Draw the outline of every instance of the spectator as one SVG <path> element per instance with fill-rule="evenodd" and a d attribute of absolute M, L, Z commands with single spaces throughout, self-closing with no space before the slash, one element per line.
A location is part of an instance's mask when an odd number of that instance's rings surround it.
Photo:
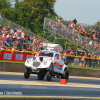
<path fill-rule="evenodd" d="M 73 21 L 74 25 L 74 28 L 76 28 L 77 21 L 75 17 Z"/>
<path fill-rule="evenodd" d="M 87 55 L 88 54 L 84 53 L 84 58 L 85 56 L 84 62 L 84 66 L 87 67 L 88 63 Z"/>
<path fill-rule="evenodd" d="M 6 41 L 6 37 L 4 33 L 3 35 L 3 44 L 7 45 L 7 46 L 11 45 Z"/>
<path fill-rule="evenodd" d="M 84 58 L 82 58 L 81 61 L 81 66 L 84 66 Z M 83 57 L 84 57 L 84 56 L 83 55 Z"/>
<path fill-rule="evenodd" d="M 70 45 L 69 44 L 67 51 L 69 52 L 71 49 Z"/>
<path fill-rule="evenodd" d="M 96 25 L 96 30 L 98 33 L 99 29 L 99 22 L 97 22 Z"/>
<path fill-rule="evenodd" d="M 7 43 L 9 43 L 10 45 L 10 41 L 9 34 L 8 34 L 6 39 Z"/>
<path fill-rule="evenodd" d="M 0 24 L 0 26 L 1 31 L 2 29 Z"/>
<path fill-rule="evenodd" d="M 14 29 L 13 29 L 9 32 L 12 34 L 14 34 Z"/>
<path fill-rule="evenodd" d="M 88 45 L 92 45 L 92 43 L 93 45 L 92 40 L 90 40 Z"/>
<path fill-rule="evenodd" d="M 91 67 L 91 53 L 88 53 L 87 57 L 88 61 L 88 66 Z"/>
<path fill-rule="evenodd" d="M 3 28 L 3 31 L 7 31 L 5 30 L 7 29 L 5 25 Z"/>
<path fill-rule="evenodd" d="M 10 44 L 7 50 L 12 50 L 11 46 Z"/>
<path fill-rule="evenodd" d="M 7 35 L 9 32 L 10 34 L 10 29 L 9 28 L 11 27 L 8 26 L 6 30 Z"/>
<path fill-rule="evenodd" d="M 95 68 L 99 68 L 99 60 L 97 60 L 99 58 L 99 54 L 96 54 L 95 58 L 97 58 L 96 61 L 96 65 Z"/>
<path fill-rule="evenodd" d="M 25 32 L 24 30 L 21 34 L 24 39 L 25 36 Z"/>
<path fill-rule="evenodd" d="M 69 28 L 69 23 L 67 23 L 66 26 L 66 28 Z"/>
<path fill-rule="evenodd" d="M 73 23 L 70 23 L 69 26 L 69 27 L 72 31 L 73 27 Z"/>
<path fill-rule="evenodd" d="M 12 50 L 17 50 L 17 48 L 18 47 L 14 46 L 13 45 Z"/>
<path fill-rule="evenodd" d="M 56 21 L 58 21 L 58 24 L 60 24 L 61 20 L 60 18 Z"/>
<path fill-rule="evenodd" d="M 28 38 L 28 44 L 30 41 L 31 35 L 29 35 Z"/>
<path fill-rule="evenodd" d="M 87 32 L 85 30 L 83 25 L 82 24 L 81 29 L 82 35 L 85 36 Z"/>
<path fill-rule="evenodd" d="M 0 36 L 0 46 L 3 46 L 2 36 Z"/>
<path fill-rule="evenodd" d="M 62 22 L 62 29 L 64 29 L 65 25 L 64 26 L 64 22 Z"/>
<path fill-rule="evenodd" d="M 23 48 L 26 50 L 29 45 L 28 40 L 28 38 L 24 38 L 23 41 Z"/>
<path fill-rule="evenodd" d="M 91 27 L 89 30 L 89 32 L 93 35 L 95 32 L 95 30 Z"/>

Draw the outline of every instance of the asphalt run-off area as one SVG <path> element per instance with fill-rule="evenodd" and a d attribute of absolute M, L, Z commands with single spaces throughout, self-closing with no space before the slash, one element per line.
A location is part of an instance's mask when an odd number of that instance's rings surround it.
<path fill-rule="evenodd" d="M 47 81 L 45 77 L 44 80 L 39 80 L 37 76 L 32 74 L 30 75 L 29 79 L 25 79 L 24 77 L 24 73 L 14 72 L 0 72 L 0 98 L 44 98 L 53 98 L 51 99 L 58 98 L 64 98 L 62 99 L 69 98 L 74 98 L 81 99 L 79 98 L 88 99 L 100 99 L 100 78 L 90 77 L 85 77 L 73 76 L 69 76 L 69 79 L 66 84 L 60 84 L 60 78 L 52 78 L 52 80 L 51 81 Z"/>

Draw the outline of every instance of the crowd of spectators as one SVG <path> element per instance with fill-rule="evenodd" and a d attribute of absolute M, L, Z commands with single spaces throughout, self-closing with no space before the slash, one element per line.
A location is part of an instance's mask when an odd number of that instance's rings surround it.
<path fill-rule="evenodd" d="M 58 32 L 58 34 L 62 34 L 64 32 L 69 39 L 77 43 L 82 45 L 84 48 L 88 48 L 89 51 L 87 52 L 80 52 L 79 56 L 85 57 L 81 59 L 82 58 L 78 59 L 81 60 L 78 62 L 81 62 L 81 66 L 87 66 L 91 67 L 92 66 L 91 63 L 92 63 L 91 60 L 92 62 L 91 58 L 100 58 L 100 35 L 99 22 L 96 23 L 96 27 L 95 28 L 91 27 L 90 28 L 88 31 L 85 30 L 83 25 L 81 24 L 80 24 L 76 27 L 77 22 L 76 18 L 73 19 L 71 23 L 64 24 L 64 20 L 63 22 L 60 18 L 56 21 L 55 21 L 51 19 L 47 22 L 49 22 L 47 26 L 50 26 L 48 27 L 49 31 L 51 29 L 52 32 L 53 30 L 55 34 L 56 31 L 56 35 Z M 70 47 L 70 50 L 68 47 L 66 51 L 64 50 L 62 53 L 62 54 L 67 55 L 74 55 L 72 56 L 76 55 L 74 51 L 73 53 L 73 49 L 72 51 Z M 95 67 L 99 68 L 97 67 L 99 67 L 100 60 L 95 60 Z M 68 63 L 66 64 L 70 63 L 73 63 L 73 57 L 71 57 L 67 58 L 71 61 L 67 61 Z M 93 55 L 91 51 L 93 51 L 93 48 L 96 53 Z M 66 63 L 66 60 L 65 61 Z"/>
<path fill-rule="evenodd" d="M 36 39 L 36 37 L 31 35 L 27 36 L 25 31 L 21 30 L 23 29 L 15 28 L 10 30 L 10 26 L 6 26 L 2 27 L 0 24 L 0 49 L 14 50 L 25 51 L 37 52 L 39 50 L 43 49 L 43 44 L 41 43 L 41 39 Z"/>
<path fill-rule="evenodd" d="M 91 49 L 89 50 L 92 51 L 94 50 L 94 52 L 97 51 L 100 55 L 100 44 L 99 46 L 100 42 L 100 33 L 99 26 L 99 22 L 96 23 L 96 28 L 90 27 L 89 31 L 88 32 L 85 30 L 83 25 L 81 24 L 80 23 L 78 27 L 76 27 L 77 21 L 75 17 L 74 21 L 73 19 L 71 23 L 67 23 L 65 26 L 64 22 L 64 20 L 63 22 L 60 18 L 55 22 L 51 20 L 49 21 L 48 26 L 50 26 L 50 28 L 54 31 L 56 31 L 56 33 L 59 33 L 60 30 L 60 34 L 64 32 L 65 34 L 66 32 L 66 36 L 76 43 L 77 43 L 85 48 Z"/>
<path fill-rule="evenodd" d="M 40 50 L 46 49 L 43 46 L 42 42 L 41 44 L 41 39 L 36 39 L 36 37 L 31 35 L 27 36 L 26 37 L 26 32 L 23 30 L 18 28 L 10 29 L 10 26 L 4 26 L 0 25 L 0 49 L 13 50 L 25 51 L 36 52 Z M 100 37 L 99 24 L 97 21 L 96 28 L 97 29 L 95 29 L 91 27 L 89 30 L 89 32 L 86 32 L 83 25 L 80 24 L 77 29 L 76 26 L 77 22 L 76 18 L 71 22 L 73 23 L 67 23 L 65 26 L 64 21 L 63 23 L 60 19 L 60 17 L 56 22 L 52 21 L 49 22 L 49 26 L 54 30 L 52 31 L 55 31 L 59 29 L 60 29 L 66 33 L 68 35 L 72 34 L 71 38 L 77 42 L 80 42 L 82 44 L 84 43 L 86 47 L 91 46 L 91 45 L 95 46 L 96 50 L 98 50 L 100 54 L 100 45 L 96 45 L 100 43 Z M 67 57 L 68 59 L 70 61 L 66 61 L 66 58 L 65 59 L 65 63 L 69 64 L 73 63 L 74 59 L 74 57 L 69 57 L 69 59 L 68 56 L 68 55 L 72 55 L 74 56 L 77 54 L 73 51 L 75 50 L 72 50 L 70 46 L 67 49 L 67 50 L 60 51 L 60 49 L 58 50 L 54 50 L 58 52 L 59 52 L 64 55 L 65 55 L 64 57 Z M 91 53 L 84 53 L 82 52 L 78 55 L 80 56 L 88 58 L 99 58 L 99 56 L 97 53 L 94 57 Z M 91 59 L 88 60 L 83 58 L 81 59 L 80 57 L 81 65 L 82 66 L 90 66 L 91 68 Z M 96 60 L 98 64 L 99 61 Z M 77 34 L 76 35 L 76 36 L 73 35 Z M 84 36 L 84 38 L 81 37 Z M 99 66 L 97 65 L 96 65 L 97 67 Z M 85 40 L 85 44 L 84 42 Z"/>

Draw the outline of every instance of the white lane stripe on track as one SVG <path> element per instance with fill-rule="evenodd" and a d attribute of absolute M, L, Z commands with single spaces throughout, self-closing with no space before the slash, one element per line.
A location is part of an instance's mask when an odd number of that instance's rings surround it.
<path fill-rule="evenodd" d="M 39 99 L 93 99 L 91 100 L 96 99 L 100 99 L 100 97 L 84 97 L 70 96 L 15 96 L 11 95 L 13 96 L 6 95 L 2 95 L 4 96 L 0 96 L 0 98 L 8 98 L 6 99 L 10 98 L 13 99 L 11 98 L 15 98 L 19 99 L 17 98 L 23 99 L 21 98 L 28 99 L 34 98 Z"/>
<path fill-rule="evenodd" d="M 77 87 L 90 88 L 100 88 L 100 85 L 90 84 L 86 84 L 72 83 L 60 84 L 60 82 L 50 82 L 36 81 L 23 81 L 9 80 L 0 80 L 0 84 L 5 84 L 9 85 L 7 84 L 14 85 L 35 85 L 48 86 L 58 86 L 71 87 Z"/>

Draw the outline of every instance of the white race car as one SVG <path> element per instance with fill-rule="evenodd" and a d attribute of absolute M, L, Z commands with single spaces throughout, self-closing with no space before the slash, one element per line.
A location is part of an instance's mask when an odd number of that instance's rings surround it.
<path fill-rule="evenodd" d="M 42 80 L 43 80 L 46 75 L 47 82 L 48 80 L 49 82 L 52 78 L 52 76 L 55 77 L 59 78 L 60 77 L 63 79 L 67 79 L 68 81 L 69 74 L 67 65 L 64 64 L 64 61 L 62 55 L 58 52 L 46 50 L 42 50 L 38 52 L 37 53 L 34 58 L 30 58 L 25 61 L 25 66 L 27 66 L 26 70 L 25 68 L 24 76 L 25 78 L 29 78 L 30 74 L 37 74 L 39 79 Z"/>

